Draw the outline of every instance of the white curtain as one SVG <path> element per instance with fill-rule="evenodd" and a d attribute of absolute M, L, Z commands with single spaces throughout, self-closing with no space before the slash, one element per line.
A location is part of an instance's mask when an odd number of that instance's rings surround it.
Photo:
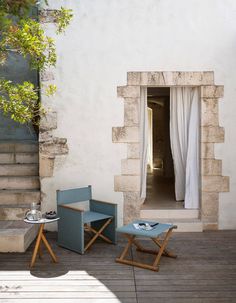
<path fill-rule="evenodd" d="M 175 87 L 170 89 L 170 133 L 171 147 L 174 164 L 175 176 L 175 190 L 176 200 L 179 201 L 184 200 L 185 208 L 199 208 L 199 95 L 198 88 L 180 87 Z"/>
<path fill-rule="evenodd" d="M 141 167 L 141 172 L 140 183 L 141 181 L 140 188 L 140 196 L 143 201 L 146 197 L 146 184 L 147 168 L 148 148 L 148 121 L 147 100 L 147 88 L 145 87 L 141 87 L 141 92 L 140 113 L 140 147 Z"/>
<path fill-rule="evenodd" d="M 153 171 L 153 112 L 151 108 L 147 107 L 148 115 L 148 143 L 147 160 L 147 164 L 151 172 Z"/>

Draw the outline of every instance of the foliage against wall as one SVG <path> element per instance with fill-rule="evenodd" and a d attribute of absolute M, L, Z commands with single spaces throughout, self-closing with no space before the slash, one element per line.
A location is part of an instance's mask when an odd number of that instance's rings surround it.
<path fill-rule="evenodd" d="M 0 45 L 0 66 L 7 64 L 9 53 L 15 53 L 21 56 L 29 62 L 31 69 L 42 71 L 51 66 L 55 66 L 57 59 L 55 44 L 53 39 L 46 35 L 39 21 L 37 12 L 40 5 L 48 5 L 47 0 L 0 0 L 0 34 L 1 38 Z M 40 87 L 36 87 L 32 82 L 26 81 L 22 83 L 14 83 L 8 79 L 4 78 L 0 78 L 0 108 L 6 116 L 10 116 L 13 120 L 22 124 L 32 122 L 37 124 L 37 118 L 45 113 L 45 110 L 41 104 L 39 99 Z M 61 7 L 61 9 L 52 12 L 57 34 L 62 33 L 68 25 L 73 15 L 71 10 Z M 45 94 L 49 96 L 55 93 L 56 89 L 55 85 L 49 85 L 44 90 Z"/>

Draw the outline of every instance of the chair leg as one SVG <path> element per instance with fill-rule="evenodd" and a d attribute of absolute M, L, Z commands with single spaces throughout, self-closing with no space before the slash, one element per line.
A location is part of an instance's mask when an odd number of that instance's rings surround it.
<path fill-rule="evenodd" d="M 86 251 L 95 241 L 101 234 L 104 229 L 111 223 L 112 219 L 108 219 L 102 227 L 97 231 L 95 235 L 88 243 L 85 247 L 84 251 Z"/>

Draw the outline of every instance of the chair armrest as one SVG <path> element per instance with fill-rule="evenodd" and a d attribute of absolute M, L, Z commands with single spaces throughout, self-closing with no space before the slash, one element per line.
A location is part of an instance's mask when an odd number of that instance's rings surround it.
<path fill-rule="evenodd" d="M 118 205 L 111 202 L 103 201 L 91 199 L 89 200 L 97 203 L 103 203 L 105 204 Z"/>
<path fill-rule="evenodd" d="M 112 203 L 108 202 L 102 201 L 91 199 L 90 202 L 90 210 L 93 211 L 105 214 L 110 215 L 116 218 L 117 216 L 117 204 Z"/>
<path fill-rule="evenodd" d="M 76 211 L 80 212 L 84 212 L 84 210 L 74 206 L 66 204 L 67 205 L 63 204 L 62 205 L 58 205 L 58 207 L 68 208 L 73 210 Z"/>

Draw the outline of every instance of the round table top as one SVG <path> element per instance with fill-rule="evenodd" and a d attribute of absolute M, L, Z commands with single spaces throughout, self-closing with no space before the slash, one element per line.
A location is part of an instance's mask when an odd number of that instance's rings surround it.
<path fill-rule="evenodd" d="M 60 219 L 58 216 L 57 218 L 51 219 L 43 218 L 41 219 L 36 221 L 32 220 L 24 219 L 25 224 L 26 223 L 33 224 L 42 224 L 51 223 L 59 220 Z"/>

